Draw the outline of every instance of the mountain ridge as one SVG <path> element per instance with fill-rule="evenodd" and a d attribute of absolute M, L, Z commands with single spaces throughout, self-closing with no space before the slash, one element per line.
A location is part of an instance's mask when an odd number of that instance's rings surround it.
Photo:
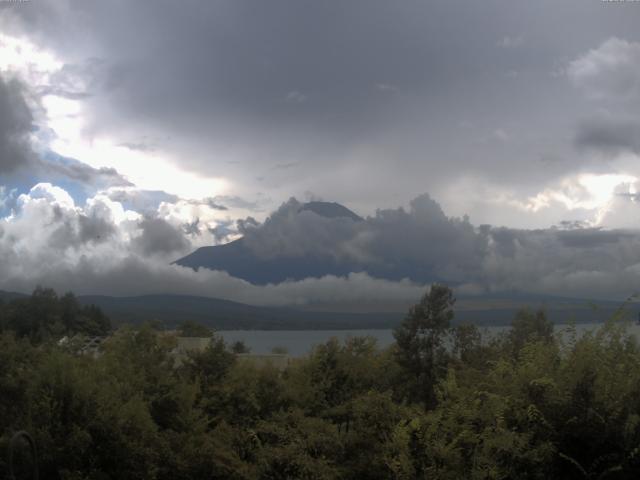
<path fill-rule="evenodd" d="M 253 306 L 229 300 L 189 295 L 157 294 L 120 297 L 102 295 L 79 295 L 78 300 L 83 305 L 97 305 L 110 317 L 115 325 L 127 323 L 140 324 L 146 321 L 158 321 L 168 328 L 173 328 L 186 320 L 195 321 L 218 330 L 332 330 L 387 329 L 394 328 L 404 317 L 407 310 L 367 312 L 340 311 L 336 305 L 333 310 L 316 310 L 306 308 Z M 622 302 L 606 301 L 593 302 L 595 308 L 586 300 L 533 295 L 536 299 L 526 296 L 511 298 L 494 294 L 486 298 L 462 296 L 456 305 L 454 323 L 471 322 L 481 327 L 508 325 L 517 311 L 523 308 L 545 308 L 550 319 L 557 324 L 563 324 L 573 320 L 577 323 L 597 323 L 606 320 L 621 306 Z M 27 294 L 0 291 L 0 299 L 27 298 Z M 630 314 L 633 321 L 637 314 Z"/>

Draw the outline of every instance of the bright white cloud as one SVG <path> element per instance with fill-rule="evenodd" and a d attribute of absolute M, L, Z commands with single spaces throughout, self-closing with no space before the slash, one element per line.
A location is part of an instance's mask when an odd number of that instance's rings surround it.
<path fill-rule="evenodd" d="M 74 137 L 81 131 L 83 126 L 81 118 L 82 112 L 82 106 L 80 101 L 66 98 L 55 95 L 46 95 L 41 98 L 41 102 L 46 114 L 46 124 L 58 138 L 70 138 Z"/>
<path fill-rule="evenodd" d="M 229 182 L 221 178 L 213 178 L 200 175 L 181 169 L 160 153 L 149 151 L 142 151 L 125 146 L 114 140 L 103 138 L 84 138 L 81 133 L 82 127 L 66 129 L 71 120 L 65 119 L 62 125 L 53 122 L 52 128 L 60 132 L 64 131 L 68 132 L 68 136 L 59 136 L 51 143 L 51 147 L 57 152 L 68 157 L 78 158 L 95 168 L 109 167 L 114 168 L 141 189 L 150 190 L 160 190 L 189 199 L 200 199 L 226 193 L 229 188 Z M 74 119 L 78 121 L 82 126 L 82 119 Z"/>
<path fill-rule="evenodd" d="M 54 54 L 37 46 L 26 37 L 18 38 L 0 34 L 0 71 L 11 72 L 16 72 L 37 84 L 47 83 L 50 79 L 51 74 L 62 68 L 63 64 Z"/>
<path fill-rule="evenodd" d="M 50 205 L 57 206 L 67 209 L 75 209 L 75 203 L 72 197 L 63 189 L 59 187 L 51 185 L 50 183 L 40 183 L 31 188 L 28 194 L 23 194 L 19 196 L 18 201 L 19 205 L 23 207 L 30 202 L 41 199 L 45 201 Z"/>
<path fill-rule="evenodd" d="M 86 132 L 87 116 L 85 94 L 88 87 L 88 80 L 82 76 L 82 72 L 71 72 L 64 70 L 65 64 L 52 53 L 23 38 L 16 38 L 0 34 L 0 73 L 15 75 L 28 85 L 31 94 L 28 99 L 32 111 L 37 114 L 34 119 L 39 125 L 39 132 L 35 134 L 36 146 L 40 151 L 52 150 L 61 155 L 77 159 L 97 169 L 104 168 L 115 169 L 140 188 L 150 190 L 162 190 L 189 199 L 199 199 L 227 193 L 230 183 L 224 179 L 196 174 L 179 167 L 171 158 L 157 152 L 143 151 L 126 146 L 119 138 L 93 137 Z M 73 92 L 68 91 L 71 84 Z"/>
<path fill-rule="evenodd" d="M 578 210 L 590 212 L 590 218 L 582 219 L 594 226 L 601 225 L 604 215 L 611 209 L 611 203 L 621 191 L 632 193 L 634 183 L 639 179 L 631 175 L 621 174 L 580 174 L 574 177 L 565 178 L 555 186 L 546 189 L 524 201 L 516 200 L 511 200 L 512 203 L 526 211 L 537 212 L 543 209 L 556 208 L 558 205 L 564 207 L 569 215 L 573 211 Z"/>
<path fill-rule="evenodd" d="M 627 100 L 640 98 L 640 42 L 631 42 L 617 38 L 610 38 L 595 49 L 589 51 L 570 63 L 567 70 L 568 76 L 577 86 L 581 88 L 591 97 L 595 99 L 618 99 Z"/>

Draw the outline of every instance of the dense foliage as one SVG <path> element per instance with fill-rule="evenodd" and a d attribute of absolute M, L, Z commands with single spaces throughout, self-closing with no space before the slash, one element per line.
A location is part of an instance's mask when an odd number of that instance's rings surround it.
<path fill-rule="evenodd" d="M 58 346 L 49 335 L 25 335 L 6 322 L 0 340 L 0 426 L 2 450 L 11 432 L 24 428 L 32 432 L 40 448 L 41 478 L 92 479 L 533 479 L 637 478 L 640 467 L 640 347 L 615 318 L 596 332 L 578 336 L 572 329 L 559 336 L 541 312 L 522 311 L 507 334 L 487 341 L 473 325 L 450 327 L 452 298 L 447 287 L 438 287 L 425 296 L 396 331 L 397 344 L 380 350 L 372 338 L 353 338 L 343 343 L 333 340 L 319 346 L 307 357 L 292 360 L 285 370 L 243 361 L 216 335 L 209 348 L 176 366 L 172 353 L 177 339 L 149 326 L 119 329 L 104 345 L 104 353 L 95 359 Z"/>
<path fill-rule="evenodd" d="M 108 334 L 111 329 L 110 319 L 97 307 L 93 305 L 82 306 L 72 292 L 59 297 L 54 290 L 38 287 L 30 297 L 18 298 L 5 303 L 0 298 L 0 332 L 7 330 L 11 331 L 19 338 L 27 337 L 33 343 L 41 343 L 51 339 L 58 339 L 66 335 L 82 334 L 99 336 Z"/>

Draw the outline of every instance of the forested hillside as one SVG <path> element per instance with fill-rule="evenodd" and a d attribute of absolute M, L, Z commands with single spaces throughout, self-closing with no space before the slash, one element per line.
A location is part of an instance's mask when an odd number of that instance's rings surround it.
<path fill-rule="evenodd" d="M 56 345 L 54 332 L 72 330 L 80 318 L 88 331 L 99 322 L 86 311 L 70 324 L 62 306 L 71 300 L 53 299 L 43 290 L 34 306 L 23 305 L 26 319 L 43 318 L 33 328 L 23 329 L 17 308 L 3 309 L 3 330 L 0 341 L 0 451 L 5 451 L 12 432 L 25 429 L 34 436 L 40 452 L 40 478 L 99 479 L 575 479 L 596 478 L 633 479 L 640 470 L 640 346 L 615 317 L 597 332 L 578 338 L 570 333 L 559 337 L 543 312 L 523 311 L 514 318 L 511 330 L 489 342 L 471 325 L 451 327 L 453 299 L 449 288 L 436 286 L 413 308 L 395 331 L 396 345 L 381 351 L 370 338 L 354 338 L 343 344 L 333 340 L 316 348 L 310 356 L 292 360 L 284 371 L 240 361 L 218 336 L 206 351 L 191 355 L 178 369 L 172 355 L 176 339 L 148 326 L 118 329 L 104 345 L 104 353 L 96 358 L 75 354 L 72 349 Z M 59 308 L 54 315 L 46 312 L 49 307 Z"/>
<path fill-rule="evenodd" d="M 96 305 L 82 305 L 72 292 L 59 297 L 53 289 L 37 287 L 30 297 L 14 294 L 6 295 L 6 299 L 0 298 L 0 331 L 7 330 L 14 333 L 18 336 L 30 339 L 32 343 L 40 343 L 52 340 L 57 340 L 66 335 L 84 334 L 89 335 L 105 335 L 111 331 L 111 321 Z"/>

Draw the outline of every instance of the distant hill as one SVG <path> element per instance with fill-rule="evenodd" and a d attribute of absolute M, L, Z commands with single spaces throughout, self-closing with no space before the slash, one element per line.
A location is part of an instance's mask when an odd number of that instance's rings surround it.
<path fill-rule="evenodd" d="M 0 289 L 0 300 L 5 301 L 10 301 L 15 299 L 27 297 L 28 295 L 20 293 L 15 292 L 11 292 L 1 291 Z"/>
<path fill-rule="evenodd" d="M 401 312 L 363 313 L 335 312 L 308 312 L 294 309 L 252 306 L 230 301 L 204 297 L 173 295 L 147 295 L 131 297 L 79 296 L 81 304 L 96 304 L 116 323 L 139 323 L 151 320 L 157 320 L 169 327 L 174 327 L 186 320 L 194 321 L 219 330 L 254 329 L 276 330 L 343 329 L 392 328 L 403 318 Z"/>
<path fill-rule="evenodd" d="M 116 325 L 125 323 L 136 324 L 156 320 L 171 329 L 187 319 L 220 330 L 335 330 L 358 329 L 386 329 L 395 327 L 405 316 L 407 309 L 370 312 L 321 311 L 298 308 L 282 308 L 253 306 L 226 300 L 204 297 L 177 295 L 152 295 L 121 297 L 88 295 L 77 297 L 82 305 L 98 305 Z M 591 302 L 579 299 L 560 298 L 538 295 L 494 295 L 474 297 L 461 297 L 457 302 L 454 323 L 469 322 L 480 326 L 509 325 L 518 310 L 525 307 L 545 309 L 550 319 L 558 324 L 574 321 L 578 323 L 597 323 L 605 321 L 621 306 L 621 302 L 605 301 Z M 0 291 L 0 299 L 7 301 L 28 296 L 24 294 Z M 636 302 L 627 309 L 627 318 L 633 322 L 637 319 L 639 306 Z"/>
<path fill-rule="evenodd" d="M 393 328 L 403 319 L 407 312 L 405 308 L 394 311 L 354 312 L 340 311 L 340 306 L 335 306 L 333 311 L 317 311 L 301 308 L 269 307 L 254 306 L 226 300 L 203 297 L 176 295 L 147 295 L 130 297 L 79 296 L 80 303 L 98 305 L 116 323 L 139 323 L 150 320 L 158 320 L 171 328 L 186 320 L 192 320 L 219 330 L 259 329 L 264 330 L 324 330 Z M 573 321 L 577 323 L 600 323 L 611 317 L 621 305 L 621 302 L 609 301 L 592 302 L 580 299 L 525 294 L 495 295 L 460 298 L 457 303 L 454 323 L 470 322 L 480 326 L 509 325 L 517 311 L 523 308 L 544 308 L 553 323 L 561 324 Z M 639 304 L 632 304 L 627 309 L 627 318 L 632 321 L 637 320 Z"/>

